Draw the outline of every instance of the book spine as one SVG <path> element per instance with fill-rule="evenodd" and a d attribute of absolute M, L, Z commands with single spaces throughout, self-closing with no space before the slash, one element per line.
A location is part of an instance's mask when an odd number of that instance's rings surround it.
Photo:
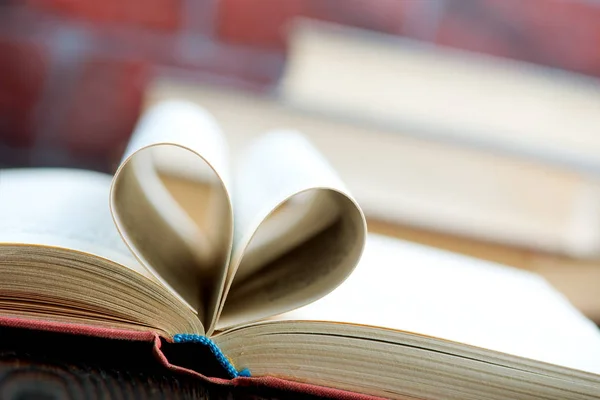
<path fill-rule="evenodd" d="M 227 358 L 218 346 L 208 337 L 194 334 L 175 334 L 172 340 L 176 343 L 193 343 L 202 345 L 207 347 L 219 363 L 227 372 L 231 379 L 239 377 L 251 377 L 250 371 L 247 368 L 239 370 L 236 369 L 231 360 Z"/>

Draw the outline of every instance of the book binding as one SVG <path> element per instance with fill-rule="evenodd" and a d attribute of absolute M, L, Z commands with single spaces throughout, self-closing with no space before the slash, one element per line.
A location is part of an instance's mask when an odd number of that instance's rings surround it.
<path fill-rule="evenodd" d="M 251 376 L 247 369 L 237 370 L 230 361 L 210 338 L 198 335 L 188 334 L 180 334 L 170 338 L 160 337 L 157 333 L 148 331 L 137 331 L 59 322 L 28 319 L 5 316 L 0 316 L 0 338 L 4 329 L 15 328 L 37 333 L 52 333 L 68 335 L 79 338 L 86 337 L 105 339 L 121 343 L 125 341 L 150 343 L 154 358 L 162 365 L 175 373 L 193 377 L 203 381 L 222 386 L 276 389 L 304 396 L 317 396 L 321 398 L 327 398 L 347 400 L 358 400 L 377 399 L 378 397 L 371 396 L 328 387 L 293 381 L 276 377 L 264 376 L 259 377 Z M 208 376 L 202 369 L 202 364 L 216 364 L 220 368 L 212 370 L 215 376 Z M 38 343 L 44 340 L 44 335 L 38 335 Z M 211 354 L 199 360 L 198 354 Z M 178 347 L 183 350 L 177 352 Z M 48 346 L 52 345 L 49 339 Z M 183 346 L 192 346 L 187 349 Z M 194 363 L 189 362 L 194 358 Z"/>

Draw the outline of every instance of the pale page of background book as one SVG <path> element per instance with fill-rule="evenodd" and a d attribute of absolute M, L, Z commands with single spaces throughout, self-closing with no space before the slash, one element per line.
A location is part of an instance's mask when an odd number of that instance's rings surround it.
<path fill-rule="evenodd" d="M 592 372 L 600 373 L 600 331 L 544 280 L 534 274 L 382 236 L 370 234 L 368 238 L 364 254 L 359 265 L 348 279 L 328 296 L 312 304 L 275 318 L 291 320 L 316 320 L 354 323 L 385 327 L 428 335 L 533 359 Z"/>
<path fill-rule="evenodd" d="M 525 63 L 438 47 L 357 29 L 313 22 L 297 24 L 290 32 L 290 53 L 280 92 L 285 100 L 307 109 L 330 112 L 356 120 L 368 121 L 404 129 L 407 133 L 426 135 L 487 145 L 525 155 L 587 167 L 598 167 L 600 110 L 600 84 L 593 78 Z"/>
<path fill-rule="evenodd" d="M 148 277 L 152 276 L 133 256 L 123 241 L 113 223 L 109 209 L 108 196 L 112 176 L 90 171 L 60 169 L 8 169 L 0 171 L 0 243 L 18 243 L 59 247 L 93 254 L 121 264 Z"/>
<path fill-rule="evenodd" d="M 299 134 L 288 130 L 268 133 L 258 140 L 243 154 L 236 168 L 234 205 L 235 223 L 234 245 L 229 281 L 233 286 L 225 304 L 220 326 L 230 326 L 262 318 L 315 300 L 339 284 L 352 270 L 362 250 L 365 231 L 364 217 L 333 170 L 316 150 Z M 308 243 L 293 250 L 307 249 L 295 259 L 306 258 L 306 265 L 297 265 L 279 257 L 267 270 L 262 270 L 245 280 L 237 281 L 235 268 L 239 265 L 240 274 L 244 277 L 245 252 L 250 248 L 249 255 L 253 257 L 251 238 L 261 230 L 269 228 L 269 221 L 263 222 L 280 204 L 290 199 L 282 213 L 305 213 L 304 217 L 314 222 L 312 226 L 303 226 L 303 222 L 289 226 L 291 236 L 283 232 L 278 239 L 285 242 L 262 247 L 260 251 L 268 253 L 297 245 L 294 235 L 319 234 L 327 235 L 326 229 L 321 232 L 313 232 L 315 220 L 330 219 L 332 212 L 339 216 L 339 224 L 333 220 L 331 228 L 337 227 L 343 229 L 321 241 L 332 244 L 326 248 L 309 247 Z M 301 206 L 294 210 L 294 196 L 302 196 L 314 194 L 315 206 L 306 208 Z M 275 278 L 271 271 L 281 276 Z M 284 219 L 293 220 L 293 216 Z M 275 214 L 275 219 L 282 214 Z"/>

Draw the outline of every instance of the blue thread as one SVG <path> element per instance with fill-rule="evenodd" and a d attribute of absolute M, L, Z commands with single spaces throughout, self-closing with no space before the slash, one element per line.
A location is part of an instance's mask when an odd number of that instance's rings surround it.
<path fill-rule="evenodd" d="M 199 343 L 208 347 L 219 363 L 224 367 L 231 378 L 236 378 L 241 376 L 246 377 L 251 377 L 250 371 L 246 368 L 238 372 L 233 365 L 216 344 L 210 339 L 208 337 L 194 334 L 176 334 L 173 338 L 174 342 L 179 343 Z"/>

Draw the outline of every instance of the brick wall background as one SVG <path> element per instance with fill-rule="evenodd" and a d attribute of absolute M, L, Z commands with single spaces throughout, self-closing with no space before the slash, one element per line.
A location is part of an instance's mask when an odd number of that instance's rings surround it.
<path fill-rule="evenodd" d="M 242 87 L 252 90 L 265 90 L 275 84 L 282 73 L 286 57 L 286 30 L 292 18 L 300 16 L 349 25 L 459 48 L 532 62 L 600 77 L 600 0 L 219 0 L 6 0 L 0 3 L 0 166 L 74 166 L 110 171 L 114 168 L 137 118 L 145 86 L 158 74 L 182 75 L 188 79 Z"/>

